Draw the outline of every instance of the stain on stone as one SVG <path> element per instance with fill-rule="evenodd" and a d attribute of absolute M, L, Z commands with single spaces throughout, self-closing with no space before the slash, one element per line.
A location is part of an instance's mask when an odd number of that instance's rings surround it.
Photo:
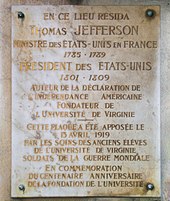
<path fill-rule="evenodd" d="M 60 139 L 57 137 L 57 133 L 52 131 L 51 129 L 50 132 L 54 137 L 56 139 Z"/>
<path fill-rule="evenodd" d="M 31 118 L 34 120 L 36 120 L 36 115 L 34 114 L 32 114 Z"/>
<path fill-rule="evenodd" d="M 83 3 L 83 0 L 69 0 L 69 3 L 73 5 L 78 5 Z"/>

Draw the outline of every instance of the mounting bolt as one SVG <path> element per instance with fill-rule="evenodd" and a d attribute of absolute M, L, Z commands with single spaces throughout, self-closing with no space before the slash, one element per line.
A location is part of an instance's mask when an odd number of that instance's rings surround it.
<path fill-rule="evenodd" d="M 153 190 L 154 189 L 154 185 L 151 183 L 147 183 L 146 187 L 148 191 L 149 190 Z"/>
<path fill-rule="evenodd" d="M 147 9 L 146 12 L 145 12 L 147 17 L 153 17 L 155 15 L 155 11 L 151 9 Z"/>
<path fill-rule="evenodd" d="M 24 192 L 25 190 L 25 186 L 22 184 L 21 184 L 18 186 L 19 190 Z"/>
<path fill-rule="evenodd" d="M 20 19 L 24 19 L 25 17 L 24 13 L 20 11 L 18 13 L 18 18 Z"/>

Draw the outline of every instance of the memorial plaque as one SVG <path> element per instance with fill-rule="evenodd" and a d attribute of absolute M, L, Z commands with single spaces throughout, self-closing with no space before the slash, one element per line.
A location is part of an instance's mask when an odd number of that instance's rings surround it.
<path fill-rule="evenodd" d="M 160 79 L 159 54 L 160 44 L 159 40 L 160 34 L 160 12 L 158 6 L 78 6 L 64 5 L 62 6 L 13 6 L 12 11 L 12 197 L 56 197 L 97 196 L 158 197 L 160 193 L 160 100 Z"/>

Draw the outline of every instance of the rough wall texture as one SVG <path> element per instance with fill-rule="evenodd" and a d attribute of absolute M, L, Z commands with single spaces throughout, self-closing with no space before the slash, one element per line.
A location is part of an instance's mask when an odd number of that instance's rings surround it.
<path fill-rule="evenodd" d="M 74 4 L 89 5 L 160 5 L 161 7 L 161 78 L 161 144 L 161 148 L 162 180 L 162 201 L 170 201 L 170 175 L 168 170 L 170 169 L 170 133 L 169 135 L 170 127 L 169 121 L 170 119 L 170 87 L 169 83 L 170 77 L 170 21 L 170 1 L 164 0 L 104 0 L 106 1 L 100 0 L 51 0 L 0 0 L 0 111 L 1 115 L 0 124 L 0 193 L 0 201 L 10 201 L 14 200 L 18 201 L 23 199 L 11 199 L 10 196 L 10 177 L 11 155 L 11 61 L 10 57 L 11 53 L 11 5 L 29 4 L 34 5 L 48 4 L 54 5 L 65 4 L 69 4 L 76 5 Z M 41 198 L 37 199 L 24 199 L 26 201 L 74 201 L 120 201 L 158 201 L 161 199 L 155 198 L 112 198 L 45 198 Z"/>

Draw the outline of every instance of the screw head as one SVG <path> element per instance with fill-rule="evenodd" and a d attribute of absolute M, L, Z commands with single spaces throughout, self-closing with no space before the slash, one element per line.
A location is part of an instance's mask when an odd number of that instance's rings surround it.
<path fill-rule="evenodd" d="M 22 184 L 21 183 L 18 187 L 20 191 L 25 191 L 25 186 Z"/>
<path fill-rule="evenodd" d="M 155 11 L 151 9 L 147 9 L 149 10 L 146 10 L 146 16 L 149 17 L 153 17 L 155 15 Z"/>
<path fill-rule="evenodd" d="M 151 183 L 147 183 L 146 188 L 147 186 L 147 190 L 153 190 L 154 189 L 154 185 Z"/>
<path fill-rule="evenodd" d="M 24 19 L 25 17 L 24 13 L 20 11 L 18 13 L 18 18 L 20 19 Z"/>

